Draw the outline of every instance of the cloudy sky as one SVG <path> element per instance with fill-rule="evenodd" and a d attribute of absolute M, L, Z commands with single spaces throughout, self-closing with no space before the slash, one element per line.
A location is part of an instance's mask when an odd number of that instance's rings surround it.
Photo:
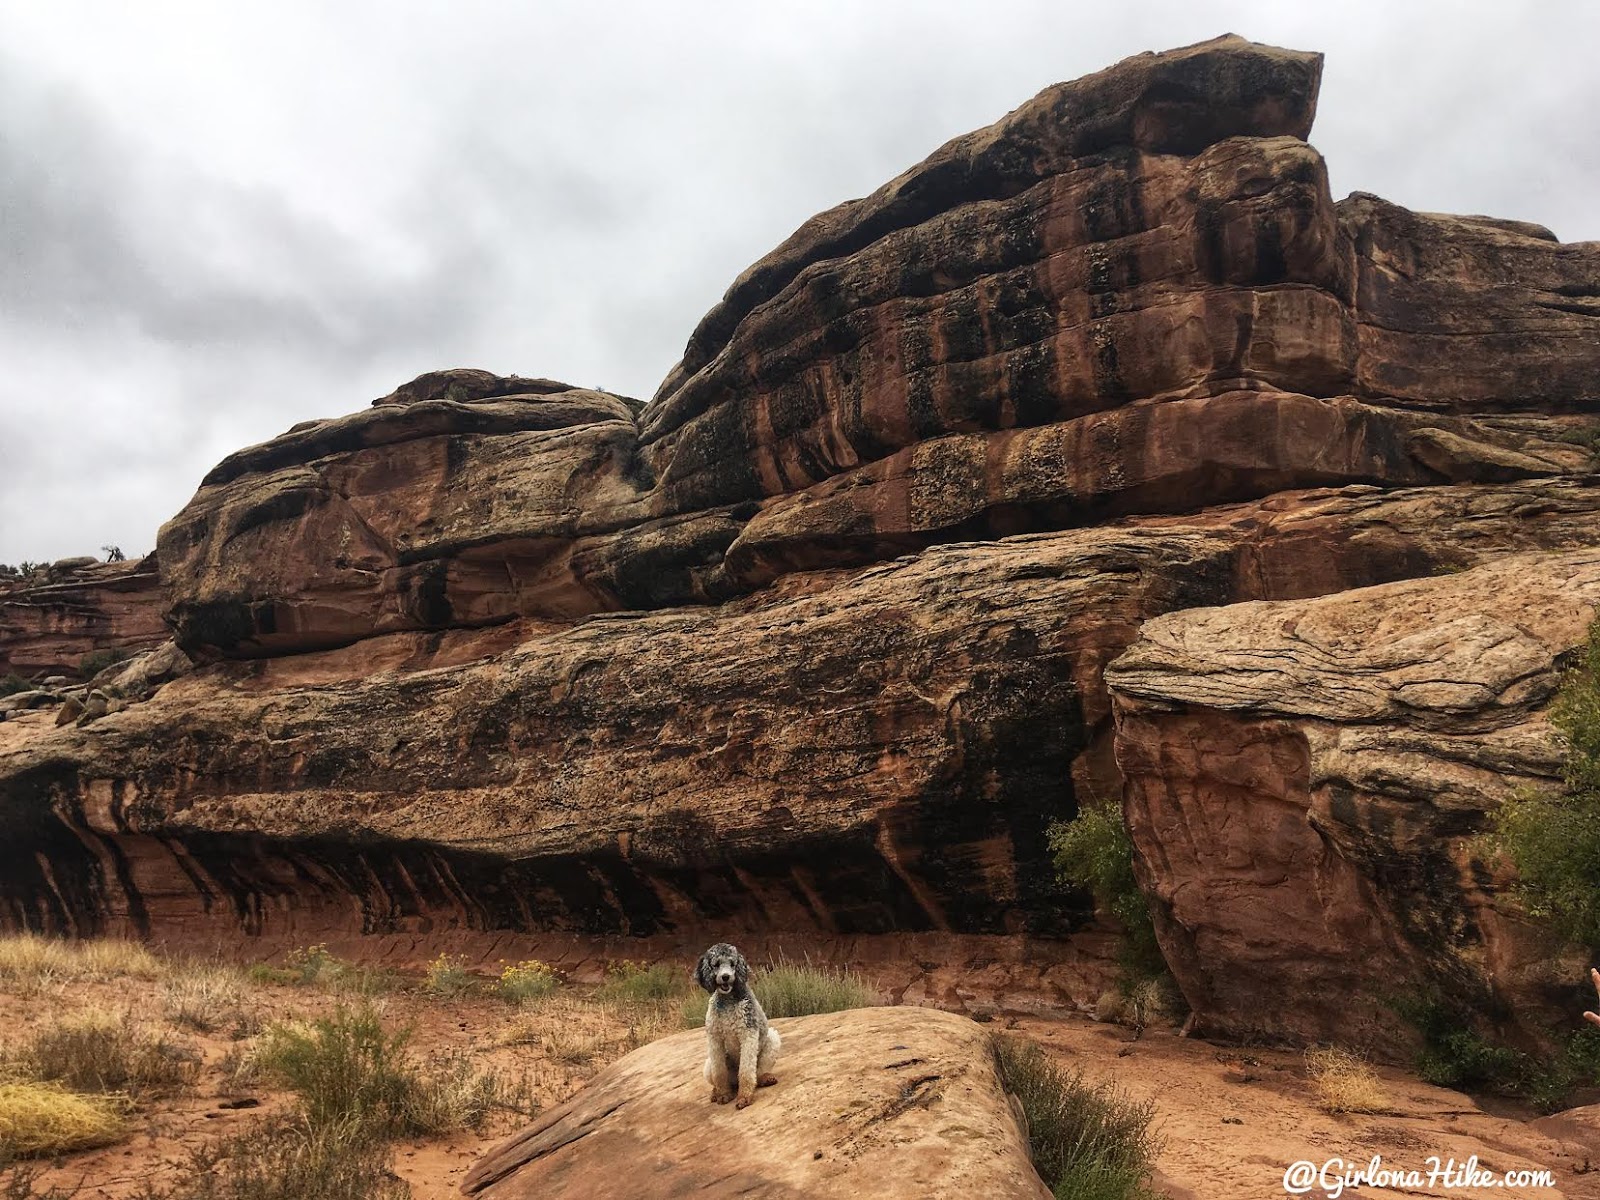
<path fill-rule="evenodd" d="M 1487 213 L 1544 222 L 1564 240 L 1600 239 L 1600 3 L 1572 2 L 1179 3 L 1054 0 L 654 3 L 161 2 L 0 0 L 0 563 L 96 552 L 106 542 L 142 554 L 216 459 L 307 418 L 350 412 L 426 369 L 462 365 L 553 377 L 648 398 L 699 318 L 735 276 L 817 210 L 868 192 L 951 137 L 994 120 L 1048 84 L 1096 70 L 1132 53 L 1191 43 L 1226 31 L 1328 54 L 1314 142 L 1329 160 L 1335 195 L 1369 190 L 1414 208 Z"/>

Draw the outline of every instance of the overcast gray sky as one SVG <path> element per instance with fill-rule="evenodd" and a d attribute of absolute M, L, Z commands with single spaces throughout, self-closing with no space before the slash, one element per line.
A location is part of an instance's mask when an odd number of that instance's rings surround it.
<path fill-rule="evenodd" d="M 1188 44 L 1226 31 L 1328 55 L 1314 143 L 1328 158 L 1336 196 L 1363 189 L 1416 208 L 1539 220 L 1565 240 L 1600 239 L 1600 3 L 1572 2 L 1170 3 L 987 0 L 983 3 L 832 2 L 646 3 L 158 2 L 0 1 L 0 563 L 95 552 L 105 542 L 142 554 L 220 456 L 307 418 L 351 412 L 424 370 L 456 365 L 549 376 L 648 398 L 702 314 L 738 274 L 816 211 L 873 189 L 953 136 L 991 122 L 1048 84 L 1097 70 L 1131 53 Z"/>

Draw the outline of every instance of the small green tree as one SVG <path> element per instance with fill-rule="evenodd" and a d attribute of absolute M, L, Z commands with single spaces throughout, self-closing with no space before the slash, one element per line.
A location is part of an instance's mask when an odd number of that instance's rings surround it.
<path fill-rule="evenodd" d="M 1575 667 L 1566 674 L 1551 709 L 1551 720 L 1567 741 L 1564 790 L 1559 793 L 1523 793 L 1504 803 L 1494 816 L 1493 841 L 1506 853 L 1518 872 L 1517 895 L 1531 914 L 1546 919 L 1558 936 L 1584 949 L 1600 950 L 1600 621 L 1590 625 L 1587 642 Z"/>
<path fill-rule="evenodd" d="M 1134 849 L 1118 809 L 1082 808 L 1073 820 L 1050 825 L 1047 835 L 1057 876 L 1062 883 L 1090 892 L 1099 910 L 1111 913 L 1123 926 L 1128 937 L 1121 964 L 1129 975 L 1142 978 L 1162 975 L 1167 968 L 1158 945 L 1147 901 L 1138 886 L 1133 868 Z"/>
<path fill-rule="evenodd" d="M 125 556 L 120 547 L 113 544 L 114 545 L 103 545 L 100 549 L 106 554 L 106 563 L 119 563 L 125 561 Z"/>

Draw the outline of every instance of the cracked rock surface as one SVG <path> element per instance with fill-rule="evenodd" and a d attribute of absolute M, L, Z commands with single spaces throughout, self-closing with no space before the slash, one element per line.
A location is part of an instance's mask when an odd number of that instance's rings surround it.
<path fill-rule="evenodd" d="M 1030 1163 L 1026 1140 L 1000 1080 L 989 1033 L 969 1019 L 922 1008 L 871 1008 L 772 1021 L 784 1039 L 774 1087 L 760 1089 L 750 1108 L 713 1104 L 702 1074 L 706 1039 L 700 1029 L 678 1033 L 637 1050 L 603 1072 L 569 1102 L 548 1112 L 485 1156 L 463 1182 L 463 1193 L 486 1200 L 589 1200 L 653 1200 L 667 1196 L 814 1198 L 873 1196 L 922 1200 L 1050 1196 Z"/>

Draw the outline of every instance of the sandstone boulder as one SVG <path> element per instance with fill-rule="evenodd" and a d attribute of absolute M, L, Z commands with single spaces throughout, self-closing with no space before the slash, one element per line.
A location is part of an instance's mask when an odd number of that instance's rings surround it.
<path fill-rule="evenodd" d="M 1158 913 L 1161 944 L 1200 1028 L 1214 1032 L 1360 1041 L 1397 1026 L 1394 999 L 1432 987 L 1473 1003 L 1492 997 L 1529 1023 L 1566 998 L 1566 981 L 1551 978 L 1551 947 L 1520 916 L 1476 839 L 1494 806 L 1520 787 L 1559 787 L 1563 750 L 1544 713 L 1564 665 L 1600 606 L 1600 549 L 1508 557 L 1462 573 L 1390 584 L 1308 600 L 1197 609 L 1155 618 L 1104 675 L 1115 705 L 1117 759 L 1126 781 L 1126 815 Z"/>
<path fill-rule="evenodd" d="M 466 1177 L 462 1191 L 485 1200 L 576 1200 L 604 1196 L 620 1200 L 654 1200 L 667 1196 L 810 1198 L 873 1196 L 911 1200 L 1049 1197 L 1030 1161 L 1026 1138 L 1000 1079 L 989 1034 L 969 1019 L 924 1009 L 885 1007 L 774 1021 L 784 1040 L 776 1086 L 760 1091 L 754 1104 L 743 1110 L 711 1104 L 703 1077 L 704 1033 L 695 1030 L 673 1035 L 634 1052 L 603 1072 L 574 1098 L 490 1152 Z"/>

